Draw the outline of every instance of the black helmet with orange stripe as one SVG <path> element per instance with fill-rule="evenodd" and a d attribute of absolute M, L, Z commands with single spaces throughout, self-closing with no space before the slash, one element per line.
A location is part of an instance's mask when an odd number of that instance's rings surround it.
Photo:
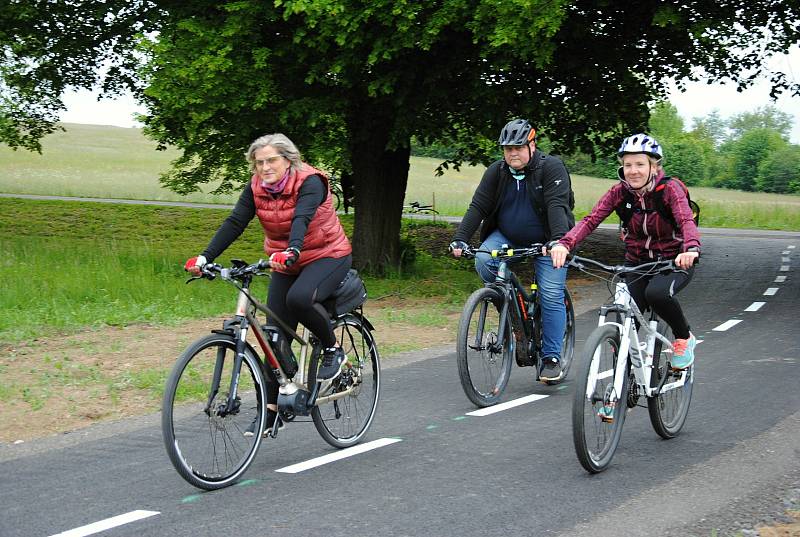
<path fill-rule="evenodd" d="M 511 121 L 505 125 L 501 132 L 498 142 L 500 146 L 519 146 L 526 145 L 530 142 L 535 140 L 536 133 L 535 130 L 527 120 L 519 118 Z"/>

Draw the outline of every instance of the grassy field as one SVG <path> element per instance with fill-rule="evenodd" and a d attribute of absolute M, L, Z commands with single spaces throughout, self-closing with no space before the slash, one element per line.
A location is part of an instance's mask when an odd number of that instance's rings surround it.
<path fill-rule="evenodd" d="M 199 193 L 184 197 L 162 188 L 158 181 L 159 174 L 166 171 L 177 154 L 174 150 L 155 151 L 155 144 L 143 137 L 140 130 L 105 126 L 65 124 L 68 132 L 52 134 L 43 140 L 43 154 L 12 150 L 0 145 L 0 192 L 53 195 L 182 201 L 231 204 L 235 202 L 238 192 L 223 197 Z M 800 197 L 692 187 L 692 197 L 702 205 L 701 226 L 800 230 Z M 405 203 L 416 201 L 426 204 L 434 203 L 441 214 L 462 215 L 467 206 L 485 168 L 465 166 L 459 171 L 447 170 L 442 177 L 436 177 L 434 171 L 440 160 L 413 157 Z M 581 217 L 586 214 L 597 199 L 612 185 L 614 181 L 574 175 L 573 186 L 576 196 L 576 216 Z M 214 190 L 212 184 L 205 191 Z"/>
<path fill-rule="evenodd" d="M 223 210 L 0 198 L 0 276 L 4 290 L 0 297 L 0 343 L 18 341 L 41 332 L 42 327 L 67 332 L 87 327 L 145 322 L 164 324 L 192 318 L 230 313 L 236 290 L 219 282 L 196 282 L 190 286 L 184 285 L 188 275 L 181 269 L 186 258 L 201 252 L 228 211 Z M 424 299 L 437 295 L 442 303 L 460 304 L 477 282 L 471 270 L 453 270 L 454 261 L 432 259 L 422 252 L 413 270 L 384 279 L 366 278 L 371 298 L 394 295 L 410 299 Z M 254 261 L 262 256 L 263 233 L 259 225 L 251 225 L 220 259 L 224 264 L 234 257 Z M 346 229 L 352 229 L 352 215 L 342 218 Z M 411 221 L 404 223 L 407 230 L 419 225 Z M 266 283 L 263 288 L 254 290 L 261 296 L 265 295 Z M 448 285 L 432 285 L 437 281 L 447 281 Z"/>
<path fill-rule="evenodd" d="M 100 324 L 119 325 L 135 322 L 166 323 L 228 311 L 232 292 L 224 286 L 196 284 L 188 291 L 180 267 L 185 258 L 200 252 L 228 211 L 221 210 L 21 200 L 0 198 L 0 246 L 4 254 L 0 266 L 4 287 L 0 302 L 4 314 L 0 320 L 0 341 L 14 341 L 34 334 L 39 324 L 59 330 L 71 330 Z M 0 149 L 0 192 L 139 199 L 184 200 L 160 187 L 157 174 L 166 169 L 175 152 L 159 152 L 135 129 L 67 124 L 68 131 L 47 137 L 42 155 Z M 692 193 L 702 206 L 701 225 L 800 230 L 800 197 L 767 195 L 693 187 Z M 446 259 L 433 259 L 423 252 L 414 268 L 390 278 L 368 281 L 371 296 L 401 295 L 412 300 L 437 296 L 450 306 L 457 305 L 475 284 L 474 275 Z M 462 214 L 484 169 L 464 166 L 459 172 L 448 170 L 442 178 L 434 175 L 437 159 L 413 158 L 406 201 L 434 202 L 443 214 Z M 576 216 L 582 216 L 613 181 L 575 176 Z M 260 226 L 254 225 L 225 253 L 225 261 L 235 257 L 254 260 L 262 256 Z M 190 200 L 231 204 L 238 193 L 225 198 L 197 195 Z M 343 219 L 348 230 L 352 224 L 352 214 Z"/>

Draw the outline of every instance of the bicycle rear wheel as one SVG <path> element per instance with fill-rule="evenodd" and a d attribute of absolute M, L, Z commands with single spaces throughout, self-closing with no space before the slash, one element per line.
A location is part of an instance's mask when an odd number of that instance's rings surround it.
<path fill-rule="evenodd" d="M 604 325 L 597 328 L 590 334 L 585 346 L 583 370 L 577 379 L 572 412 L 574 448 L 581 464 L 588 472 L 595 473 L 605 470 L 610 463 L 620 439 L 625 416 L 629 377 L 627 360 L 623 360 L 626 368 L 622 390 L 619 394 L 614 392 L 614 377 L 619 363 L 620 336 L 617 327 Z M 604 406 L 612 406 L 611 419 L 605 419 L 598 414 Z M 612 396 L 617 403 L 608 405 Z"/>
<path fill-rule="evenodd" d="M 380 392 L 380 357 L 371 331 L 366 320 L 357 315 L 348 314 L 335 320 L 333 330 L 347 357 L 347 361 L 338 377 L 333 380 L 322 383 L 317 399 L 317 404 L 311 409 L 311 416 L 317 430 L 324 440 L 334 447 L 343 448 L 356 444 L 366 435 L 375 415 Z M 314 385 L 320 352 L 315 352 L 309 367 L 309 386 Z"/>
<path fill-rule="evenodd" d="M 508 382 L 512 365 L 512 348 L 510 342 L 513 335 L 510 321 L 507 316 L 504 340 L 499 342 L 500 322 L 500 314 L 504 301 L 503 296 L 494 289 L 485 287 L 475 291 L 467 300 L 463 309 L 458 329 L 457 342 L 457 362 L 462 388 L 471 402 L 480 407 L 486 407 L 497 403 Z"/>
<path fill-rule="evenodd" d="M 235 341 L 231 335 L 212 334 L 193 342 L 178 359 L 166 383 L 162 406 L 162 434 L 168 455 L 179 474 L 192 485 L 207 490 L 223 488 L 233 483 L 244 473 L 255 457 L 262 440 L 262 434 L 244 436 L 245 431 L 255 420 L 259 431 L 263 430 L 266 418 L 262 402 L 266 400 L 266 391 L 259 359 L 251 348 L 247 348 L 242 363 L 234 409 L 225 410 L 234 369 Z"/>
<path fill-rule="evenodd" d="M 694 366 L 692 365 L 686 370 L 686 381 L 682 387 L 663 392 L 656 396 L 648 398 L 648 409 L 652 426 L 658 435 L 665 439 L 673 438 L 680 432 L 687 418 L 693 389 L 693 382 Z M 656 340 L 654 348 L 653 371 L 651 378 L 651 387 L 659 386 L 662 378 L 667 374 L 666 384 L 680 380 L 682 372 L 673 372 L 667 365 L 671 360 L 672 350 L 665 347 L 660 340 Z M 664 320 L 659 319 L 658 326 L 658 331 L 670 340 L 674 339 L 671 330 Z"/>

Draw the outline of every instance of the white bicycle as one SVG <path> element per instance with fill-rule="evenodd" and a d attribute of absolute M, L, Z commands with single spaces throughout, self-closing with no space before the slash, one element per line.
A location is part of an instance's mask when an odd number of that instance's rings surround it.
<path fill-rule="evenodd" d="M 572 256 L 568 265 L 588 274 L 605 279 L 615 286 L 613 301 L 600 307 L 598 327 L 593 330 L 585 343 L 583 369 L 576 374 L 577 383 L 572 412 L 574 446 L 582 466 L 591 473 L 601 472 L 608 467 L 618 446 L 627 409 L 637 406 L 641 397 L 646 399 L 651 423 L 657 434 L 666 439 L 676 436 L 682 428 L 688 415 L 694 381 L 694 366 L 679 371 L 673 370 L 670 364 L 673 350 L 671 329 L 653 311 L 646 320 L 632 298 L 622 276 L 633 277 L 680 270 L 672 261 L 658 261 L 631 267 L 606 265 L 591 259 Z M 612 275 L 611 279 L 587 269 L 587 265 Z"/>

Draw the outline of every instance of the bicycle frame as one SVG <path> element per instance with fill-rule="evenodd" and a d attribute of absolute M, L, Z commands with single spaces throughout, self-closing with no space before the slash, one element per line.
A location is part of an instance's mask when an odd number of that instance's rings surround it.
<path fill-rule="evenodd" d="M 498 342 L 504 341 L 508 316 L 511 315 L 511 324 L 520 333 L 525 335 L 524 345 L 533 337 L 530 325 L 526 322 L 529 318 L 527 305 L 533 302 L 534 298 L 532 293 L 530 294 L 525 291 L 515 274 L 509 270 L 507 260 L 501 258 L 495 281 L 485 284 L 486 287 L 493 288 L 505 298 L 500 315 L 500 324 L 498 336 Z M 483 326 L 483 318 L 481 318 L 480 326 Z M 486 315 L 483 310 L 481 316 Z"/>
<path fill-rule="evenodd" d="M 321 383 L 317 382 L 312 388 L 308 386 L 307 362 L 309 358 L 309 350 L 312 346 L 308 329 L 304 326 L 302 336 L 292 329 L 264 304 L 253 298 L 249 291 L 253 275 L 246 275 L 239 290 L 235 315 L 223 323 L 223 332 L 234 334 L 236 342 L 236 354 L 228 399 L 222 412 L 227 413 L 236 409 L 238 385 L 242 361 L 247 344 L 247 334 L 251 328 L 255 338 L 264 353 L 266 363 L 272 370 L 279 384 L 279 407 L 289 406 L 296 412 L 316 406 L 346 397 L 351 393 L 352 388 L 318 398 Z M 300 344 L 300 351 L 297 360 L 298 369 L 294 376 L 289 376 L 284 370 L 269 339 L 256 318 L 256 311 L 261 311 L 280 326 L 290 338 Z M 216 363 L 207 410 L 219 390 L 223 356 L 219 356 Z M 224 280 L 233 281 L 229 276 L 230 269 L 224 269 L 219 273 Z"/>
<path fill-rule="evenodd" d="M 665 383 L 667 375 L 663 376 L 659 385 L 651 387 L 655 343 L 657 339 L 672 350 L 672 343 L 664 336 L 657 331 L 657 322 L 653 313 L 650 320 L 646 320 L 631 296 L 625 282 L 616 282 L 614 302 L 601 306 L 598 325 L 613 325 L 619 330 L 620 338 L 619 360 L 623 360 L 615 369 L 614 388 L 613 392 L 617 398 L 614 403 L 622 397 L 622 390 L 627 362 L 629 359 L 639 391 L 649 397 L 653 397 L 665 392 L 683 387 L 687 378 L 687 372 L 683 371 L 677 381 Z M 587 386 L 587 397 L 591 397 L 597 381 L 607 372 L 598 372 L 599 362 L 594 359 Z M 605 320 L 609 312 L 622 315 L 622 323 Z M 644 346 L 640 340 L 639 334 L 635 326 L 635 319 L 643 331 Z"/>

